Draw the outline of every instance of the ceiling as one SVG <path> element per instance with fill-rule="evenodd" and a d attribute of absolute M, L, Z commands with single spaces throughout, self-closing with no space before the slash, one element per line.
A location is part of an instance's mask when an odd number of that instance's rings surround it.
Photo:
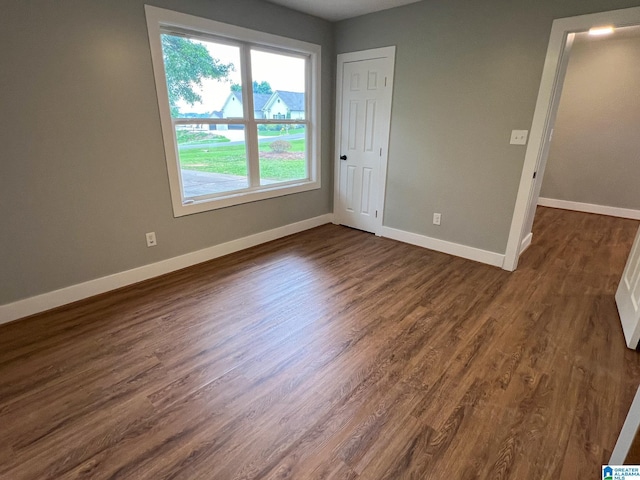
<path fill-rule="evenodd" d="M 336 21 L 354 17 L 378 11 L 418 2 L 419 0 L 313 0 L 267 0 L 268 2 L 281 5 L 302 12 L 332 21 Z"/>

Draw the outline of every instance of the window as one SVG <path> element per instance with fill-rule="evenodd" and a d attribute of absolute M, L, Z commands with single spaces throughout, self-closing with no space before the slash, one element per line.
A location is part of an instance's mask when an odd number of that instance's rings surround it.
<path fill-rule="evenodd" d="M 319 126 L 320 122 L 320 46 L 145 5 L 174 214 L 178 216 L 320 188 Z"/>

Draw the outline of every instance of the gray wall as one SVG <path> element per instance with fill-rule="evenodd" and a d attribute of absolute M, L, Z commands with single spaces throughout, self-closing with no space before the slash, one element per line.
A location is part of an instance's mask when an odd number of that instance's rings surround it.
<path fill-rule="evenodd" d="M 499 253 L 505 250 L 525 153 L 525 147 L 508 145 L 511 129 L 530 129 L 551 27 L 553 19 L 638 5 L 638 1 L 610 0 L 503 0 L 485 1 L 453 0 L 430 0 L 341 22 L 336 25 L 336 49 L 340 53 L 392 45 L 397 45 L 396 71 L 384 223 L 388 226 Z M 441 227 L 432 225 L 432 212 L 442 212 Z"/>
<path fill-rule="evenodd" d="M 323 189 L 179 218 L 173 218 L 144 11 L 144 0 L 20 0 L 0 0 L 0 193 L 0 305 L 6 303 L 158 261 L 332 211 L 332 179 L 331 168 L 334 74 L 333 24 L 257 0 L 152 0 L 153 5 L 323 45 L 322 140 Z M 144 233 L 155 230 L 159 246 L 146 248 Z"/>
<path fill-rule="evenodd" d="M 577 35 L 571 53 L 541 192 L 541 197 L 625 208 L 640 209 L 640 188 L 638 184 L 640 177 L 640 33 L 635 29 L 635 36 L 627 36 L 620 30 L 610 37 L 590 37 L 585 34 Z"/>

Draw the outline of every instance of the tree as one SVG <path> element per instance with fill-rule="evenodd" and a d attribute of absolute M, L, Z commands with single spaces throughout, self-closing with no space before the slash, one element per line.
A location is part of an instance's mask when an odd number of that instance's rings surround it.
<path fill-rule="evenodd" d="M 253 89 L 254 93 L 263 94 L 272 94 L 273 92 L 271 85 L 266 81 L 263 81 L 258 84 L 258 82 L 254 80 L 253 85 Z"/>
<path fill-rule="evenodd" d="M 194 87 L 201 87 L 203 79 L 226 79 L 230 73 L 236 69 L 233 63 L 223 64 L 220 60 L 212 58 L 205 46 L 186 38 L 167 34 L 163 34 L 161 37 L 169 100 L 172 115 L 178 115 L 177 101 L 182 100 L 192 105 L 203 100 Z"/>
<path fill-rule="evenodd" d="M 262 94 L 272 94 L 273 92 L 271 85 L 267 81 L 263 81 L 259 83 L 257 81 L 253 81 L 253 93 Z M 231 92 L 242 92 L 242 87 L 240 84 L 232 83 L 231 86 Z"/>

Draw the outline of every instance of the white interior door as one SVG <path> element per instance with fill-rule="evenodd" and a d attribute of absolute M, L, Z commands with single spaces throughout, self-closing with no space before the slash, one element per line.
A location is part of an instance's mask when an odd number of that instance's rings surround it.
<path fill-rule="evenodd" d="M 637 234 L 621 280 L 615 297 L 620 316 L 625 338 L 628 347 L 633 349 L 637 348 L 640 341 L 640 228 Z"/>
<path fill-rule="evenodd" d="M 338 79 L 337 144 L 336 187 L 336 199 L 334 211 L 337 223 L 378 234 L 382 221 L 391 108 L 393 67 L 395 48 L 390 48 L 340 55 L 338 59 Z"/>

